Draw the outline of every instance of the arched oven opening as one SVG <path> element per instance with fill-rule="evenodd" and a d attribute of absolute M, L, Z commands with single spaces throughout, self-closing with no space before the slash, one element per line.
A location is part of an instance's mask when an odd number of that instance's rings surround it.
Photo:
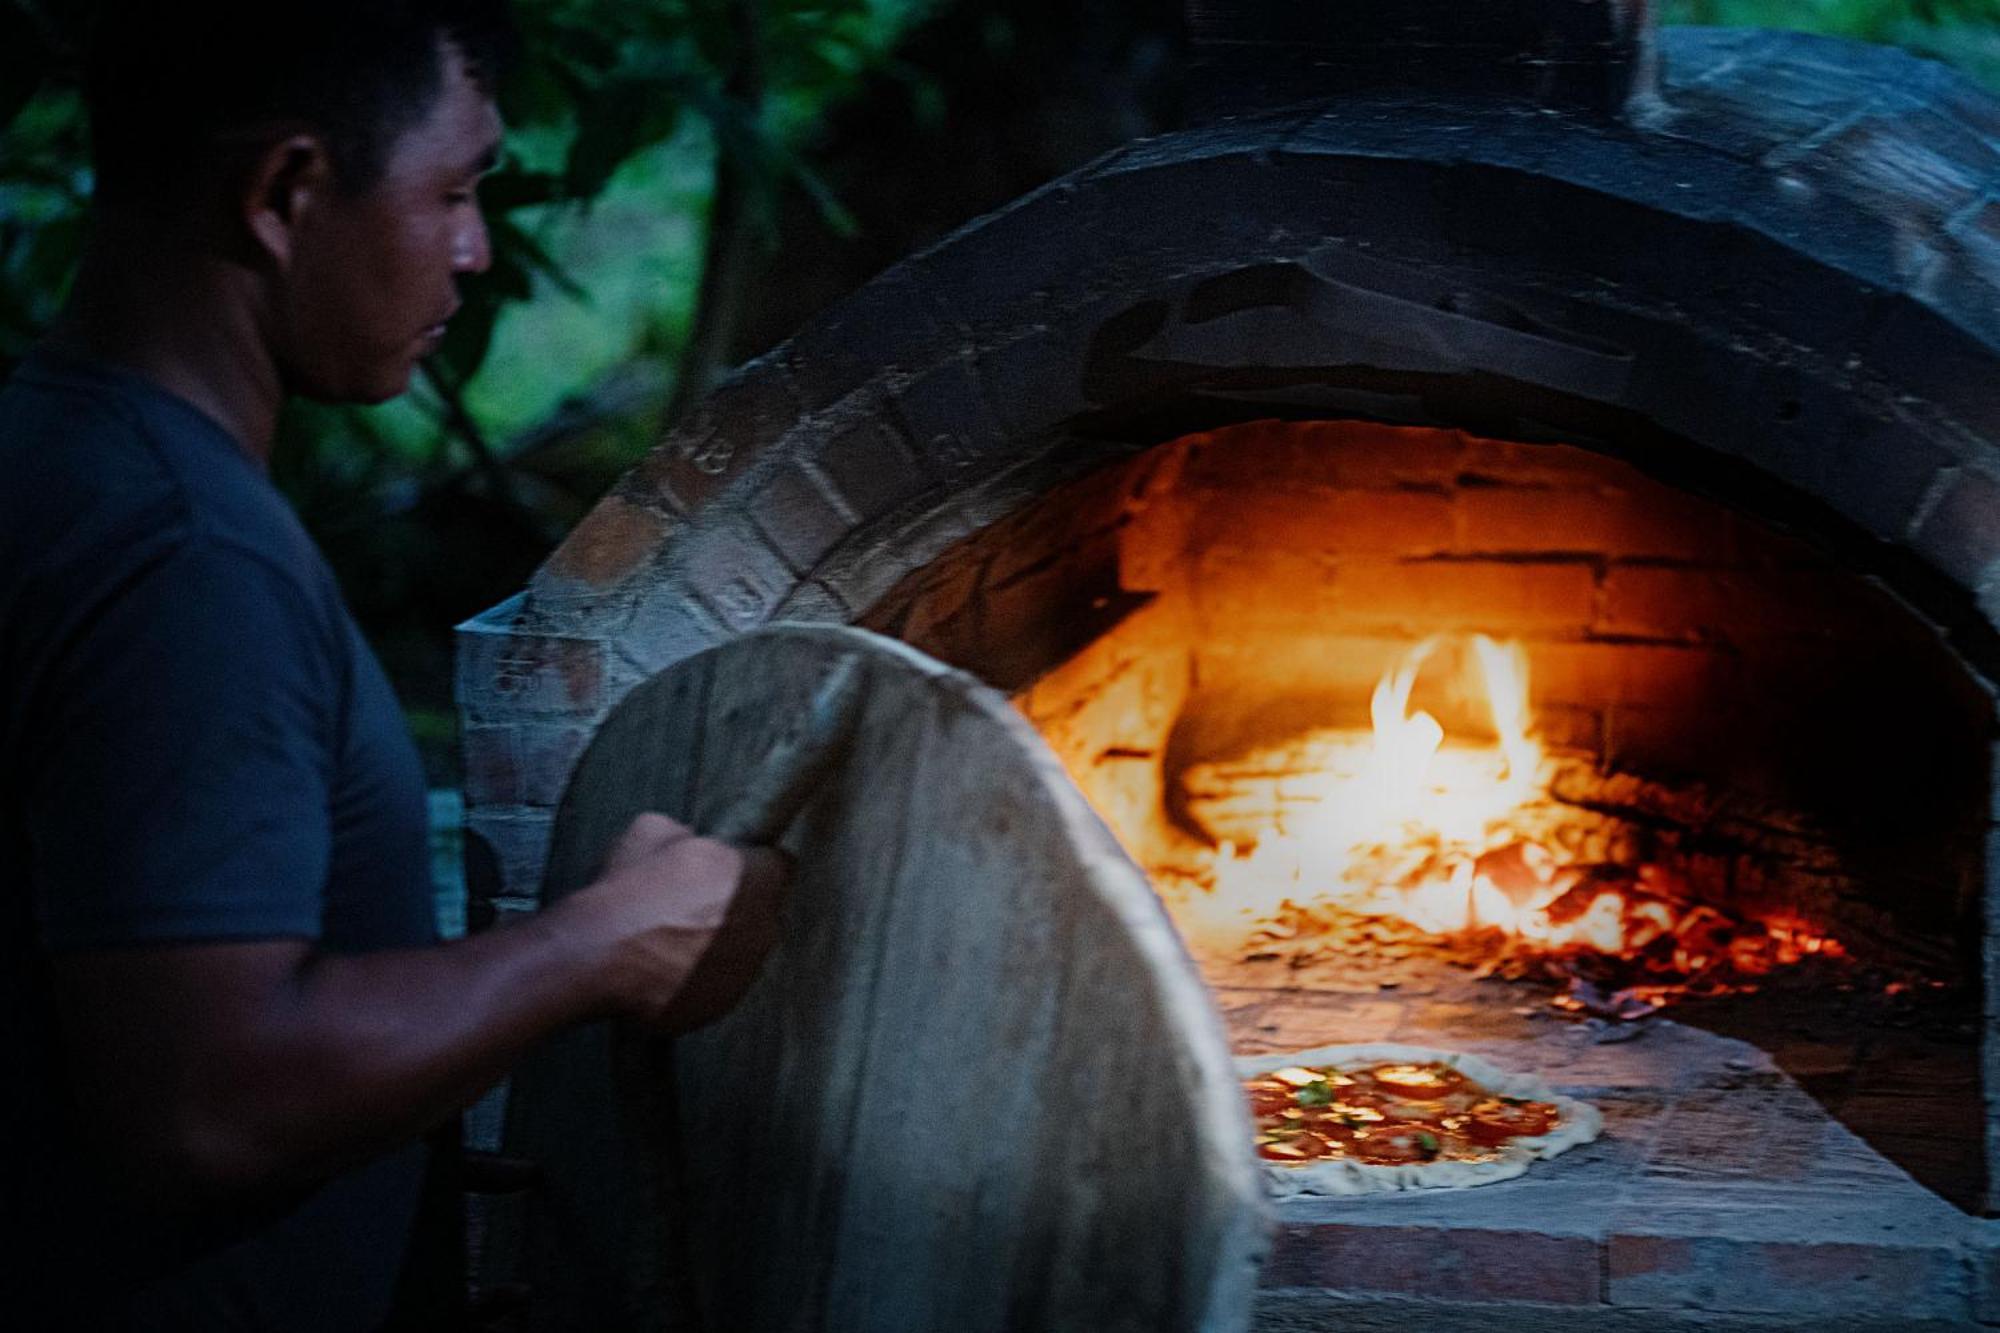
<path fill-rule="evenodd" d="M 1580 1040 L 1610 1045 L 1644 1037 L 1658 1018 L 1751 1042 L 1882 1154 L 1967 1210 L 1982 1206 L 1978 1028 L 1991 696 L 1931 625 L 1879 578 L 1842 565 L 1837 536 L 1818 544 L 1596 451 L 1360 422 L 1265 420 L 1191 433 L 1066 484 L 945 551 L 874 606 L 861 621 L 1007 687 L 1156 886 L 1220 998 L 1239 1051 L 1423 1036 L 1541 1067 Z"/>

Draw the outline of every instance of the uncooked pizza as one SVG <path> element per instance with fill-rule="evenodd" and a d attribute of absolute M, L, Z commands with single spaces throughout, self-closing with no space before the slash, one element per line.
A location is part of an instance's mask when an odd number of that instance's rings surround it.
<path fill-rule="evenodd" d="M 1538 1079 L 1505 1071 L 1477 1057 L 1396 1044 L 1334 1046 L 1237 1060 L 1256 1125 L 1258 1151 L 1276 1194 L 1353 1194 L 1405 1189 L 1465 1187 L 1522 1175 L 1533 1161 L 1552 1157 L 1599 1136 L 1603 1120 L 1595 1107 L 1559 1094 Z"/>

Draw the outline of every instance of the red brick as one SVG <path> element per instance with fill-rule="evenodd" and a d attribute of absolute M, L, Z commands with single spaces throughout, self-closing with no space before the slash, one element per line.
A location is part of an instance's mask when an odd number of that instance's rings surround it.
<path fill-rule="evenodd" d="M 1464 448 L 1462 436 L 1449 431 L 1358 422 L 1307 422 L 1258 421 L 1188 437 L 1184 484 L 1195 491 L 1281 490 L 1294 485 L 1385 488 L 1411 485 L 1443 487 L 1457 471 Z"/>
<path fill-rule="evenodd" d="M 1365 552 L 1417 557 L 1450 551 L 1455 538 L 1451 499 L 1443 493 L 1411 490 L 1355 490 L 1298 487 L 1287 491 L 1260 491 L 1225 497 L 1195 508 L 1189 524 L 1189 544 L 1197 551 L 1214 546 L 1330 554 Z"/>
<path fill-rule="evenodd" d="M 1655 1309 L 1694 1308 L 1721 1313 L 1780 1314 L 1801 1319 L 1817 1316 L 1883 1316 L 1909 1319 L 1967 1319 L 1971 1312 L 1970 1276 L 1959 1253 L 1947 1242 L 1924 1246 L 1919 1235 L 1900 1245 L 1739 1239 L 1727 1236 L 1680 1237 L 1615 1234 L 1608 1241 L 1607 1298 L 1612 1305 Z"/>
<path fill-rule="evenodd" d="M 460 737 L 464 799 L 469 806 L 511 805 L 521 804 L 518 755 L 514 743 L 517 727 L 510 725 L 465 727 Z"/>
<path fill-rule="evenodd" d="M 1332 596 L 1333 574 L 1325 562 L 1306 554 L 1276 548 L 1254 552 L 1213 550 L 1204 554 L 1194 568 L 1193 600 L 1197 635 L 1253 645 L 1268 639 L 1306 638 L 1331 630 L 1340 613 Z"/>
<path fill-rule="evenodd" d="M 1704 568 L 1615 565 L 1605 575 L 1598 633 L 1682 639 L 1736 639 L 1843 629 L 1864 625 L 1872 605 L 1862 599 L 1867 590 L 1858 580 L 1834 570 L 1782 569 L 1751 571 Z"/>
<path fill-rule="evenodd" d="M 1276 639 L 1250 640 L 1215 634 L 1197 636 L 1192 645 L 1203 689 L 1242 685 L 1250 689 L 1286 688 L 1327 694 L 1350 700 L 1352 710 L 1365 718 L 1366 702 L 1375 685 L 1413 646 L 1408 638 L 1317 633 L 1308 630 Z"/>
<path fill-rule="evenodd" d="M 796 463 L 775 472 L 765 479 L 747 501 L 754 522 L 769 544 L 795 573 L 806 574 L 855 527 L 852 515 L 845 511 L 829 482 L 810 469 Z"/>
<path fill-rule="evenodd" d="M 642 491 L 679 512 L 690 514 L 701 508 L 747 470 L 751 461 L 797 425 L 800 407 L 786 371 L 776 361 L 767 359 L 749 363 L 712 393 L 650 453 L 633 474 Z"/>
<path fill-rule="evenodd" d="M 1727 696 L 1738 674 L 1735 661 L 1713 649 L 1691 646 L 1586 642 L 1529 644 L 1531 695 L 1536 701 L 1593 707 L 1630 703 L 1687 706 L 1708 698 Z"/>
<path fill-rule="evenodd" d="M 1734 519 L 1726 510 L 1637 477 L 1627 486 L 1526 487 L 1504 486 L 1462 488 L 1457 492 L 1459 549 L 1472 554 L 1578 553 L 1613 558 L 1650 558 L 1734 560 L 1738 549 Z"/>
<path fill-rule="evenodd" d="M 1266 1287 L 1298 1286 L 1468 1301 L 1528 1301 L 1564 1305 L 1594 1305 L 1602 1302 L 1599 1244 L 1590 1238 L 1529 1231 L 1467 1230 L 1385 1225 L 1294 1225 L 1280 1225 L 1261 1282 Z"/>
<path fill-rule="evenodd" d="M 1496 482 L 1512 487 L 1628 485 L 1644 475 L 1628 462 L 1610 455 L 1570 445 L 1529 443 L 1466 437 L 1458 476 L 1484 482 Z"/>
<path fill-rule="evenodd" d="M 551 586 L 561 579 L 583 584 L 586 589 L 603 589 L 626 578 L 646 565 L 671 531 L 667 517 L 623 497 L 612 495 L 599 502 L 554 552 L 534 579 L 538 598 L 562 590 Z"/>
<path fill-rule="evenodd" d="M 951 549 L 929 565 L 912 573 L 855 621 L 859 626 L 900 639 L 934 656 L 948 656 L 944 645 L 954 635 L 964 632 L 961 621 L 967 621 L 966 608 L 984 582 L 986 568 L 983 551 L 975 542 Z"/>
<path fill-rule="evenodd" d="M 621 695 L 626 681 L 615 678 L 608 642 L 595 639 L 467 630 L 460 633 L 458 652 L 458 693 L 471 721 L 515 718 L 529 713 L 595 716 L 611 703 L 613 686 Z"/>
<path fill-rule="evenodd" d="M 1504 633 L 1527 630 L 1583 633 L 1593 617 L 1596 573 L 1589 564 L 1578 562 L 1515 562 L 1470 560 L 1398 561 L 1354 559 L 1341 561 L 1336 574 L 1334 605 L 1347 625 L 1393 626 L 1418 637 L 1443 629 Z"/>

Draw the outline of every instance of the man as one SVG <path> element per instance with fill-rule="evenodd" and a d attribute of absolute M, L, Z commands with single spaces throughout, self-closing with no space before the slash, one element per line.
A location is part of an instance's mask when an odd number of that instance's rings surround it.
<path fill-rule="evenodd" d="M 422 775 L 388 685 L 343 607 L 328 569 L 266 477 L 277 414 L 286 395 L 371 403 L 400 394 L 456 308 L 455 282 L 489 263 L 474 187 L 500 146 L 491 83 L 507 30 L 498 0 L 291 0 L 109 5 L 89 84 L 98 184 L 92 246 L 63 323 L 0 392 L 0 1017 L 13 1074 L 0 1104 L 9 1165 L 0 1180 L 0 1321 L 14 1327 L 376 1328 L 389 1320 L 428 1162 L 419 1137 L 479 1095 L 532 1043 L 567 1023 L 618 1016 L 673 1031 L 716 1016 L 747 986 L 775 930 L 778 858 L 699 839 L 664 816 L 643 816 L 623 835 L 598 882 L 527 922 L 438 946 L 431 917 Z"/>

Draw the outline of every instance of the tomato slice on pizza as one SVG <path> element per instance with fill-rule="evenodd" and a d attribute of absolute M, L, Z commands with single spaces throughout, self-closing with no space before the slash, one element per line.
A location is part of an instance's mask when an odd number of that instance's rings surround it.
<path fill-rule="evenodd" d="M 1592 1106 L 1565 1097 L 1535 1080 L 1503 1071 L 1475 1057 L 1395 1045 L 1336 1047 L 1238 1061 L 1255 1128 L 1257 1152 L 1271 1170 L 1277 1192 L 1353 1193 L 1480 1184 L 1521 1174 L 1531 1162 L 1596 1138 L 1602 1118 Z"/>

